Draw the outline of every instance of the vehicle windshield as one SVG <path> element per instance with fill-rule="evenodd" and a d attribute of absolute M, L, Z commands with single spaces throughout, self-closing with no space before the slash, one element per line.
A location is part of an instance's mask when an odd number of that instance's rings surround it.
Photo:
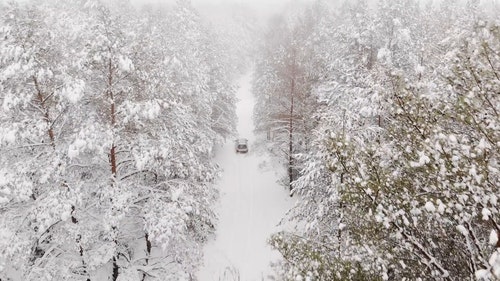
<path fill-rule="evenodd" d="M 243 149 L 247 147 L 245 144 L 239 144 L 238 147 L 239 149 Z"/>

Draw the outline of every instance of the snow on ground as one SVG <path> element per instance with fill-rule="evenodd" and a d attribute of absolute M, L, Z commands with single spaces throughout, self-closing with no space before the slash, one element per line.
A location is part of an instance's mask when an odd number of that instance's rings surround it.
<path fill-rule="evenodd" d="M 221 193 L 221 197 L 217 209 L 219 217 L 215 238 L 207 243 L 205 250 L 205 262 L 198 274 L 199 281 L 255 281 L 268 280 L 267 276 L 271 273 L 270 262 L 279 259 L 279 253 L 272 251 L 267 241 L 271 234 L 276 232 L 280 229 L 277 225 L 286 212 L 294 205 L 294 199 L 289 197 L 287 191 L 281 186 L 277 184 L 278 176 L 275 172 L 262 170 L 258 165 L 267 159 L 252 152 L 252 144 L 254 140 L 252 116 L 254 102 L 250 87 L 251 75 L 247 75 L 240 80 L 240 88 L 237 94 L 239 101 L 237 105 L 237 112 L 239 120 L 238 127 L 239 137 L 249 139 L 249 154 L 236 154 L 233 141 L 229 141 L 219 150 L 216 156 L 216 161 L 224 170 L 222 178 L 218 183 Z"/>

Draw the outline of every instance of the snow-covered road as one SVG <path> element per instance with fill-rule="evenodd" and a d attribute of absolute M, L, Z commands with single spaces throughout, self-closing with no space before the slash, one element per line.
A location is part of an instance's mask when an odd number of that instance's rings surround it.
<path fill-rule="evenodd" d="M 267 276 L 271 271 L 270 262 L 279 258 L 279 254 L 270 248 L 267 241 L 271 234 L 279 230 L 278 224 L 286 212 L 294 203 L 284 188 L 277 184 L 278 177 L 275 172 L 259 168 L 259 164 L 265 160 L 265 156 L 259 156 L 252 152 L 252 144 L 254 139 L 253 130 L 252 114 L 254 102 L 250 87 L 251 75 L 245 75 L 239 82 L 237 112 L 239 120 L 238 127 L 239 136 L 249 140 L 249 154 L 235 154 L 233 141 L 230 141 L 217 152 L 216 160 L 225 172 L 218 184 L 221 193 L 221 197 L 217 209 L 219 217 L 215 238 L 206 245 L 205 252 L 204 266 L 200 269 L 198 276 L 199 281 L 255 281 L 268 280 Z"/>

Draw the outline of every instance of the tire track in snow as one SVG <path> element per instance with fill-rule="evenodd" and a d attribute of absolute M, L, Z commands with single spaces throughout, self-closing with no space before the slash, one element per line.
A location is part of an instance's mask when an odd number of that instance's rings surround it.
<path fill-rule="evenodd" d="M 218 152 L 215 160 L 224 170 L 223 175 L 218 184 L 221 194 L 220 200 L 216 209 L 219 215 L 219 221 L 214 239 L 208 242 L 205 248 L 204 264 L 198 274 L 198 281 L 256 281 L 267 280 L 266 276 L 271 273 L 270 262 L 279 259 L 279 254 L 271 249 L 267 242 L 271 234 L 280 230 L 277 225 L 288 209 L 292 207 L 294 202 L 285 189 L 277 184 L 278 176 L 272 171 L 263 171 L 258 165 L 267 158 L 264 156 L 259 156 L 253 153 L 252 146 L 254 140 L 252 116 L 254 101 L 251 91 L 251 75 L 249 74 L 240 79 L 239 83 L 240 87 L 237 93 L 238 102 L 237 107 L 239 137 L 249 139 L 249 154 L 235 154 L 233 141 L 229 141 Z"/>

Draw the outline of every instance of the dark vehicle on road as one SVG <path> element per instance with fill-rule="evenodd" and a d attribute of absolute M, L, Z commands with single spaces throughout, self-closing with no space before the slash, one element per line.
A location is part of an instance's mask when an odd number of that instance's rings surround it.
<path fill-rule="evenodd" d="M 247 153 L 248 151 L 248 140 L 243 138 L 241 139 L 239 139 L 235 140 L 235 149 L 236 153 Z"/>

